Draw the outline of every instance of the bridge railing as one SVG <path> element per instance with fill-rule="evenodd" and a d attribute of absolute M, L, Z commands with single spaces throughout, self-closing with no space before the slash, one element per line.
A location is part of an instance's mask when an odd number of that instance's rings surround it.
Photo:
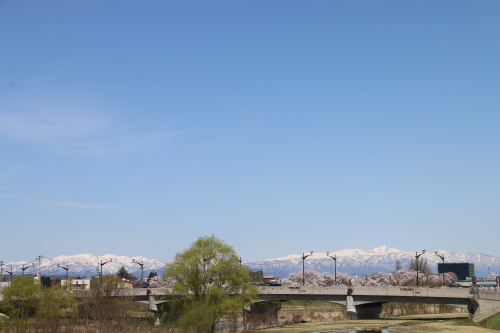
<path fill-rule="evenodd" d="M 492 289 L 479 289 L 479 298 L 483 299 L 500 300 L 500 292 L 495 288 L 496 289 L 490 288 Z"/>
<path fill-rule="evenodd" d="M 258 287 L 259 294 L 275 294 L 279 295 L 290 294 L 299 294 L 336 295 L 347 295 L 348 290 L 348 286 L 330 286 L 326 287 L 314 286 L 267 286 Z"/>
<path fill-rule="evenodd" d="M 480 298 L 485 299 L 500 300 L 500 293 L 495 289 L 479 289 L 475 294 L 471 294 L 471 290 L 467 288 L 439 287 L 441 288 L 417 287 L 393 286 L 367 287 L 369 286 L 356 286 L 352 288 L 352 295 L 377 296 L 392 296 L 433 297 L 464 298 Z M 262 286 L 258 288 L 259 294 L 266 295 L 348 295 L 348 286 L 291 286 Z M 128 290 L 124 293 L 128 296 L 158 296 L 170 294 L 171 290 L 163 288 L 153 288 L 149 289 L 141 288 Z"/>
<path fill-rule="evenodd" d="M 457 288 L 439 288 L 417 287 L 389 286 L 374 287 L 360 286 L 356 286 L 352 288 L 352 295 L 379 296 L 401 296 L 424 297 L 446 297 L 469 298 L 469 289 Z M 348 291 L 348 286 L 331 286 L 327 287 L 311 286 L 290 287 L 286 286 L 277 286 L 275 287 L 259 287 L 259 294 L 272 294 L 276 295 L 293 294 L 329 295 L 347 295 Z"/>

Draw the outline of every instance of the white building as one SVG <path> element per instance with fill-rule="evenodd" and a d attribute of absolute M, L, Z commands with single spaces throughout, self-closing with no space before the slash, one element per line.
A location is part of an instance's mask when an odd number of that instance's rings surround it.
<path fill-rule="evenodd" d="M 76 289 L 83 290 L 89 290 L 90 288 L 90 284 L 91 278 L 87 278 L 77 279 L 76 278 L 70 280 L 71 284 L 72 287 Z M 62 280 L 61 281 L 61 286 L 64 286 L 68 284 L 68 280 L 64 279 Z"/>

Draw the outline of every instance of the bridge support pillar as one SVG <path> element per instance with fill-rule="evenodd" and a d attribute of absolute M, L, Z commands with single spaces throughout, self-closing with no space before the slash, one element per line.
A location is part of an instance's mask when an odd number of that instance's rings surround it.
<path fill-rule="evenodd" d="M 154 297 L 150 295 L 149 300 L 149 311 L 154 313 L 154 325 L 157 326 L 164 324 L 171 318 L 164 318 L 164 314 L 167 312 L 170 312 L 169 305 L 167 301 L 156 301 Z"/>
<path fill-rule="evenodd" d="M 378 303 L 368 303 L 357 305 L 355 307 L 355 313 L 351 312 L 347 312 L 350 314 L 350 319 L 352 320 L 365 319 L 378 319 L 380 318 L 380 314 L 382 311 L 382 303 L 376 302 Z"/>
<path fill-rule="evenodd" d="M 471 299 L 472 306 L 469 309 L 469 318 L 473 320 L 474 323 L 479 323 L 483 321 L 488 319 L 494 315 L 500 313 L 500 302 L 496 300 L 480 299 Z"/>

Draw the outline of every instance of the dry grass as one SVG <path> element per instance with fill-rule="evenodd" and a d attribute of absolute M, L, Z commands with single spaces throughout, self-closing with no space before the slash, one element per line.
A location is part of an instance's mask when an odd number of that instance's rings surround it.
<path fill-rule="evenodd" d="M 467 314 L 462 314 L 438 314 L 411 316 L 400 317 L 396 319 L 362 320 L 345 320 L 322 322 L 312 322 L 289 325 L 278 328 L 274 328 L 259 330 L 260 333 L 305 333 L 318 332 L 332 330 L 341 330 L 354 329 L 357 327 L 374 327 L 382 329 L 403 327 L 405 329 L 397 330 L 391 330 L 390 333 L 414 333 L 418 332 L 433 333 L 443 332 L 464 333 L 473 333 L 496 332 L 496 330 L 475 326 L 468 325 L 464 326 L 457 325 L 457 321 L 452 319 L 462 319 L 467 318 Z"/>

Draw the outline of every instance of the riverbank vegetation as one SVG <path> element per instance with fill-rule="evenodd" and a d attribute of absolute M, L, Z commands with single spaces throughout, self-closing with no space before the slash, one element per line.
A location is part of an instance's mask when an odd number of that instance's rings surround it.
<path fill-rule="evenodd" d="M 174 262 L 166 266 L 163 278 L 151 276 L 150 285 L 171 286 L 171 301 L 159 305 L 156 318 L 147 304 L 137 303 L 123 295 L 124 287 L 122 279 L 129 273 L 122 267 L 116 276 L 106 276 L 92 280 L 90 290 L 72 290 L 70 283 L 66 286 L 57 285 L 44 289 L 31 277 L 16 277 L 11 280 L 11 285 L 3 290 L 0 311 L 9 317 L 0 316 L 0 332 L 14 333 L 119 332 L 213 333 L 218 332 L 232 333 L 241 332 L 244 328 L 254 331 L 276 327 L 269 332 L 304 332 L 322 331 L 329 327 L 338 327 L 338 323 L 349 322 L 344 326 L 359 325 L 366 321 L 349 321 L 345 306 L 323 301 L 253 302 L 258 294 L 255 285 L 263 282 L 262 275 L 255 275 L 242 265 L 234 249 L 223 241 L 213 236 L 198 238 L 188 249 L 176 255 Z M 414 271 L 407 271 L 398 266 L 392 274 L 373 273 L 363 277 L 351 277 L 340 272 L 336 276 L 310 271 L 296 273 L 283 280 L 283 285 L 300 285 L 305 277 L 305 285 L 326 286 L 344 284 L 374 286 L 397 285 L 412 285 L 417 276 Z M 461 318 L 467 315 L 466 310 L 446 305 L 406 303 L 385 303 L 380 315 L 393 323 L 400 323 L 401 318 L 408 315 L 429 316 L 449 315 Z M 456 276 L 452 274 L 437 276 L 425 271 L 425 263 L 420 263 L 422 271 L 430 275 L 419 277 L 420 281 L 428 286 L 456 283 Z M 500 317 L 493 317 L 484 326 L 495 328 L 500 327 Z M 375 321 L 381 326 L 384 321 Z M 160 322 L 165 325 L 154 326 Z"/>
<path fill-rule="evenodd" d="M 278 323 L 269 329 L 269 323 L 249 321 L 251 331 L 258 331 L 264 333 L 306 333 L 360 327 L 406 327 L 399 332 L 440 332 L 448 330 L 457 333 L 489 332 L 500 328 L 500 316 L 495 317 L 480 326 L 472 324 L 467 318 L 468 314 L 462 309 L 449 306 L 430 305 L 410 303 L 386 303 L 381 316 L 385 318 L 378 320 L 347 320 L 345 307 L 337 304 L 319 301 L 290 301 L 281 303 L 278 315 Z M 29 310 L 8 312 L 13 316 L 7 320 L 0 319 L 0 332 L 11 333 L 35 332 L 40 333 L 48 332 L 53 333 L 85 332 L 94 333 L 100 332 L 161 333 L 200 332 L 205 331 L 185 330 L 174 325 L 153 326 L 154 319 L 146 304 L 131 303 L 127 298 L 116 297 L 112 302 L 94 292 L 89 295 L 85 302 L 74 309 L 74 298 L 66 299 L 67 303 L 62 303 L 49 297 L 33 302 L 28 302 L 23 306 L 29 306 Z M 242 326 L 236 324 L 243 320 L 241 314 L 231 313 L 221 319 L 225 324 L 217 327 L 216 332 L 232 333 L 242 332 Z M 29 284 L 19 288 L 25 294 L 15 294 L 26 296 L 39 291 Z M 120 293 L 111 282 L 107 294 Z M 6 311 L 5 305 L 2 301 L 2 311 Z M 59 309 L 56 316 L 54 309 Z M 64 293 L 64 289 L 57 291 Z M 19 307 L 21 303 L 14 303 Z M 43 305 L 44 309 L 39 308 Z"/>
<path fill-rule="evenodd" d="M 449 315 L 441 314 L 439 315 L 429 315 L 407 316 L 396 318 L 386 318 L 375 320 L 354 320 L 356 321 L 347 320 L 300 323 L 287 326 L 259 330 L 259 333 L 300 333 L 327 332 L 331 330 L 353 330 L 356 328 L 386 329 L 390 329 L 389 333 L 417 333 L 421 332 L 430 333 L 440 333 L 444 332 L 463 333 L 480 333 L 495 332 L 495 330 L 475 325 L 471 325 L 469 320 L 462 317 L 466 314 L 458 314 Z"/>
<path fill-rule="evenodd" d="M 158 332 L 199 333 L 210 333 L 233 326 L 236 331 L 237 326 L 232 325 L 219 326 L 219 322 L 223 319 L 229 322 L 237 322 L 242 317 L 242 309 L 249 306 L 257 295 L 257 289 L 254 284 L 249 270 L 243 266 L 234 249 L 223 241 L 212 236 L 199 238 L 186 250 L 177 254 L 174 261 L 165 268 L 164 281 L 174 281 L 170 302 L 161 304 L 158 314 L 164 313 L 161 319 L 163 326 L 152 326 L 161 322 L 149 310 L 149 304 L 136 303 L 124 295 L 125 285 L 121 278 L 128 274 L 125 269 L 120 269 L 117 276 L 110 275 L 91 280 L 90 290 L 73 290 L 70 284 L 66 286 L 56 285 L 44 287 L 36 280 L 29 276 L 11 278 L 10 286 L 3 290 L 0 305 L 0 312 L 7 316 L 0 316 L 0 333 L 61 332 Z"/>
<path fill-rule="evenodd" d="M 126 297 L 120 297 L 122 280 L 114 276 L 103 276 L 102 287 L 98 287 L 98 281 L 93 281 L 94 286 L 91 290 L 77 291 L 72 291 L 67 287 L 57 285 L 50 288 L 42 288 L 30 276 L 13 277 L 10 286 L 3 290 L 0 305 L 0 312 L 6 315 L 0 317 L 0 333 L 25 333 L 38 332 L 42 333 L 71 332 L 144 332 L 143 327 L 152 328 L 153 319 L 148 323 L 135 318 L 146 318 L 151 317 L 146 307 L 132 302 Z"/>

